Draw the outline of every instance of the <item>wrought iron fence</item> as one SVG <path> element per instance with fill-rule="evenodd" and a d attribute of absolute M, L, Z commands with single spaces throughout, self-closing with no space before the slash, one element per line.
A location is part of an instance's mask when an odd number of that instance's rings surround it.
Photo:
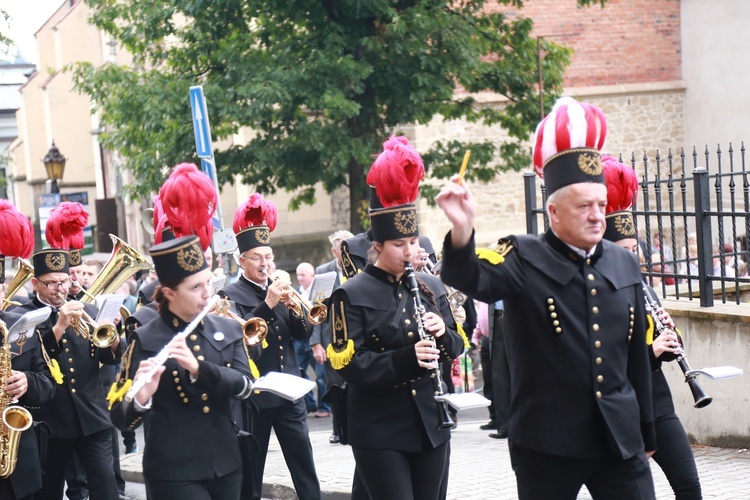
<path fill-rule="evenodd" d="M 750 232 L 750 173 L 747 168 L 744 142 L 737 153 L 730 144 L 726 154 L 719 146 L 713 154 L 708 148 L 701 155 L 694 147 L 691 155 L 681 151 L 676 156 L 670 151 L 663 157 L 658 150 L 651 157 L 645 153 L 638 158 L 634 152 L 625 162 L 632 166 L 641 180 L 639 192 L 634 203 L 634 212 L 645 276 L 664 297 L 693 300 L 699 298 L 701 306 L 713 306 L 715 297 L 724 302 L 740 303 L 744 292 L 750 291 L 750 278 L 748 274 L 748 236 Z M 541 207 L 537 203 L 536 176 L 532 171 L 524 175 L 527 230 L 528 234 L 538 234 L 540 218 L 545 231 L 550 227 L 545 208 L 547 195 L 545 186 L 541 186 Z"/>

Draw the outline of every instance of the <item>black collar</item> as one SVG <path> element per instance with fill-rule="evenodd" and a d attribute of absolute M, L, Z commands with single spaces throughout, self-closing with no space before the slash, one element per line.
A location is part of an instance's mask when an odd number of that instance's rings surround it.
<path fill-rule="evenodd" d="M 368 263 L 365 268 L 363 272 L 368 274 L 380 281 L 388 284 L 394 287 L 396 287 L 402 282 L 398 277 L 379 268 L 372 264 Z"/>

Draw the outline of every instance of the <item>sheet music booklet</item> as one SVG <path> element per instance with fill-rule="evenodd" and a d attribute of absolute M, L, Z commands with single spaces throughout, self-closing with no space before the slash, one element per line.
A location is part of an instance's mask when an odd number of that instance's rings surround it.
<path fill-rule="evenodd" d="M 277 372 L 270 372 L 254 381 L 252 387 L 253 391 L 270 392 L 290 401 L 296 401 L 303 397 L 315 387 L 315 382 L 295 375 Z"/>
<path fill-rule="evenodd" d="M 483 396 L 475 392 L 468 393 L 454 393 L 452 394 L 448 393 L 434 397 L 438 401 L 444 401 L 457 410 L 481 407 L 486 407 L 490 405 L 491 401 Z"/>
<path fill-rule="evenodd" d="M 686 376 L 693 374 L 705 375 L 712 379 L 722 379 L 735 377 L 743 374 L 743 370 L 739 368 L 731 366 L 720 366 L 716 367 L 711 367 L 691 370 L 685 373 Z"/>
<path fill-rule="evenodd" d="M 8 336 L 7 341 L 9 344 L 17 341 L 21 334 L 25 333 L 27 337 L 32 334 L 35 327 L 47 320 L 50 315 L 52 310 L 48 305 L 39 309 L 32 311 L 26 313 L 17 320 L 8 330 Z"/>
<path fill-rule="evenodd" d="M 337 275 L 337 271 L 330 271 L 332 272 L 323 273 L 315 275 L 311 287 L 309 298 L 311 302 L 316 302 L 319 297 L 321 301 L 330 297 L 334 286 Z"/>
<path fill-rule="evenodd" d="M 121 294 L 104 294 L 96 296 L 96 305 L 99 311 L 95 319 L 96 325 L 109 324 L 114 324 L 115 319 L 119 313 L 120 308 L 123 304 L 126 296 Z"/>

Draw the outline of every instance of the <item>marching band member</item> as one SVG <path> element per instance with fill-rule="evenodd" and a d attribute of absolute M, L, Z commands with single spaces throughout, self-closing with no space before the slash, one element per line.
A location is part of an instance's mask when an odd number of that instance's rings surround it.
<path fill-rule="evenodd" d="M 34 498 L 57 500 L 62 497 L 66 467 L 75 450 L 87 473 L 90 493 L 93 498 L 118 500 L 112 463 L 111 423 L 100 378 L 100 364 L 113 365 L 120 360 L 119 335 L 111 347 L 98 348 L 89 340 L 94 330 L 80 318 L 84 311 L 93 318 L 97 315 L 93 306 L 76 301 L 66 301 L 71 282 L 69 275 L 69 256 L 66 250 L 53 248 L 39 251 L 33 255 L 34 277 L 31 281 L 35 294 L 29 302 L 17 308 L 13 312 L 23 313 L 47 306 L 53 309 L 49 319 L 37 327 L 43 339 L 43 345 L 50 357 L 59 367 L 60 371 L 54 374 L 57 383 L 53 400 L 32 412 L 35 418 L 46 422 L 52 431 L 43 468 L 45 472 L 43 488 Z M 88 332 L 89 338 L 82 338 L 70 324 L 76 318 L 81 332 Z"/>
<path fill-rule="evenodd" d="M 410 265 L 420 249 L 416 207 L 412 204 L 418 193 L 418 184 L 424 173 L 423 161 L 404 137 L 391 137 L 384 145 L 384 151 L 375 161 L 368 176 L 368 184 L 374 184 L 379 198 L 378 207 L 370 210 L 373 250 L 377 256 L 373 264 L 367 264 L 362 272 L 349 279 L 333 292 L 330 302 L 333 341 L 327 353 L 332 366 L 348 383 L 342 430 L 342 437 L 351 445 L 356 463 L 356 473 L 363 481 L 370 498 L 429 499 L 444 498 L 447 487 L 450 429 L 438 429 L 438 414 L 434 398 L 434 369 L 438 363 L 455 357 L 463 351 L 463 340 L 457 332 L 444 287 L 436 277 L 420 274 L 419 295 L 426 309 L 421 318 L 417 312 L 415 299 L 405 278 L 406 263 Z M 420 339 L 420 323 L 434 339 Z M 387 189 L 387 185 L 395 185 L 397 189 Z"/>
<path fill-rule="evenodd" d="M 155 295 L 159 316 L 135 331 L 122 365 L 121 380 L 125 383 L 112 397 L 112 420 L 119 429 L 133 429 L 144 422 L 145 438 L 143 469 L 148 497 L 161 500 L 210 498 L 218 500 L 239 498 L 242 479 L 242 462 L 237 435 L 241 414 L 237 400 L 245 399 L 251 395 L 251 379 L 241 329 L 236 321 L 208 314 L 186 338 L 178 335 L 203 310 L 212 294 L 211 277 L 199 239 L 194 236 L 186 236 L 158 244 L 150 249 L 160 284 Z M 130 402 L 122 398 L 130 386 L 127 380 L 148 372 L 153 366 L 152 358 L 164 348 L 169 350 L 170 358 Z"/>
<path fill-rule="evenodd" d="M 603 240 L 607 199 L 599 153 L 606 136 L 606 118 L 596 106 L 563 98 L 537 128 L 533 161 L 550 194 L 547 203 L 551 229 L 541 236 L 523 235 L 503 239 L 492 249 L 475 250 L 473 231 L 475 204 L 470 192 L 458 177 L 443 187 L 436 200 L 453 225 L 444 242 L 442 280 L 472 297 L 488 303 L 503 299 L 511 374 L 511 407 L 508 440 L 520 500 L 544 498 L 575 499 L 584 483 L 594 498 L 654 499 L 654 489 L 645 451 L 655 450 L 654 424 L 650 374 L 645 339 L 644 299 L 638 262 L 613 243 Z"/>
<path fill-rule="evenodd" d="M 652 371 L 652 375 L 656 438 L 656 451 L 652 456 L 664 472 L 675 494 L 676 500 L 698 500 L 702 498 L 700 482 L 694 456 L 689 439 L 675 411 L 670 389 L 661 367 L 662 363 L 674 361 L 682 346 L 682 340 L 667 312 L 661 309 L 661 314 L 670 326 L 666 332 L 659 334 L 649 317 L 649 327 L 646 334 L 646 339 Z M 603 155 L 602 162 L 608 193 L 605 238 L 633 253 L 638 253 L 638 243 L 632 207 L 633 202 L 638 190 L 638 179 L 632 168 L 620 162 L 611 155 Z M 649 296 L 658 301 L 658 297 L 651 287 L 644 283 L 644 287 L 648 292 Z"/>
<path fill-rule="evenodd" d="M 0 374 L 7 368 L 12 369 L 7 377 L 0 381 L 5 394 L 0 394 L 0 400 L 6 396 L 12 405 L 18 405 L 30 409 L 37 408 L 47 403 L 53 396 L 55 389 L 51 374 L 46 364 L 39 336 L 29 331 L 24 341 L 11 342 L 9 350 L 0 354 Z M 21 433 L 16 456 L 15 468 L 9 477 L 0 477 L 0 498 L 12 500 L 30 499 L 42 486 L 42 470 L 36 433 L 33 428 L 29 428 Z M 33 227 L 30 220 L 23 215 L 8 200 L 0 200 L 0 283 L 4 283 L 5 269 L 5 256 L 12 257 L 29 258 L 33 251 L 34 241 Z M 18 313 L 0 311 L 0 324 L 4 323 L 7 331 L 20 317 Z M 0 456 L 0 463 L 10 459 L 10 455 Z M 8 342 L 8 338 L 0 338 L 0 347 Z M 9 452 L 9 450 L 0 450 L 0 454 Z M 0 406 L 0 412 L 4 411 L 6 407 Z"/>
<path fill-rule="evenodd" d="M 270 234 L 276 226 L 277 216 L 275 205 L 255 193 L 235 213 L 233 226 L 239 247 L 241 272 L 238 280 L 223 289 L 220 293 L 234 302 L 239 315 L 247 319 L 253 316 L 264 319 L 269 327 L 267 344 L 257 362 L 260 375 L 273 371 L 300 376 L 293 343 L 294 339 L 309 341 L 313 329 L 306 317 L 297 315 L 284 305 L 290 303 L 291 282 L 287 279 L 270 280 L 269 276 L 275 268 Z M 304 399 L 292 402 L 270 393 L 264 393 L 253 395 L 249 408 L 252 422 L 252 432 L 258 443 L 258 449 L 252 456 L 253 498 L 261 498 L 263 473 L 271 430 L 273 428 L 278 439 L 292 478 L 297 495 L 302 500 L 321 499 L 320 487 L 316 473 L 306 419 L 307 415 Z"/>

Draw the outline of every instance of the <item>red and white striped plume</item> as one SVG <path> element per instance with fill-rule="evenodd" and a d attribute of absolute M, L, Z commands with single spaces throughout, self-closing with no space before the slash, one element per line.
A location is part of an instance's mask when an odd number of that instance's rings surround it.
<path fill-rule="evenodd" d="M 603 113 L 597 106 L 577 101 L 570 97 L 562 97 L 557 101 L 552 110 L 537 126 L 534 139 L 533 162 L 535 170 L 539 176 L 543 178 L 543 168 L 548 159 L 558 153 L 567 150 L 577 148 L 592 148 L 600 150 L 604 147 L 607 133 L 607 126 L 606 119 Z"/>

